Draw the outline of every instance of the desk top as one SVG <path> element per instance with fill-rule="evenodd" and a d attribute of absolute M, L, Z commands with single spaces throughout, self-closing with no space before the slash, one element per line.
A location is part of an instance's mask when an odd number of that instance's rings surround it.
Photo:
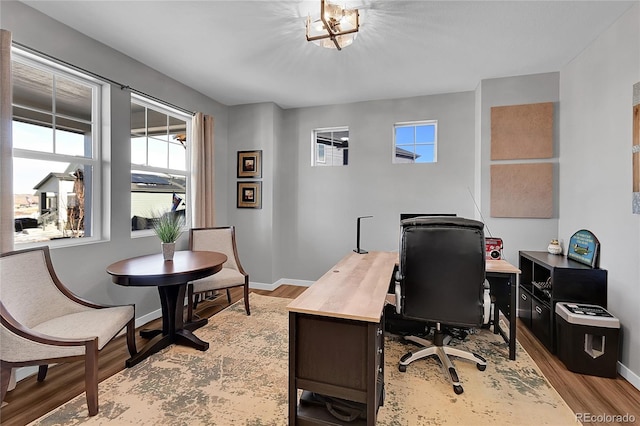
<path fill-rule="evenodd" d="M 372 251 L 366 254 L 360 254 L 353 252 L 347 255 L 297 298 L 290 303 L 287 307 L 290 312 L 303 313 L 378 323 L 383 310 L 386 296 L 397 260 L 397 253 Z"/>
<path fill-rule="evenodd" d="M 502 273 L 515 274 L 519 274 L 521 273 L 520 269 L 519 269 L 508 262 L 504 260 L 486 260 L 485 267 L 487 272 Z"/>
<path fill-rule="evenodd" d="M 186 251 L 176 251 L 172 261 L 164 261 L 162 253 L 136 257 L 115 262 L 107 267 L 107 272 L 111 275 L 114 283 L 125 286 L 161 286 L 181 284 L 211 275 L 219 271 L 227 260 L 227 256 L 222 253 L 206 251 Z"/>

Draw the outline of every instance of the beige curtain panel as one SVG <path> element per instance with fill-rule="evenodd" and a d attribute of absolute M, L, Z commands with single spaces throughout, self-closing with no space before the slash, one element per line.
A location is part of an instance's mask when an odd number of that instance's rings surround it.
<path fill-rule="evenodd" d="M 11 52 L 12 36 L 10 31 L 0 29 L 0 252 L 7 252 L 14 249 L 14 236 L 13 185 L 12 137 L 12 93 L 11 70 Z"/>
<path fill-rule="evenodd" d="M 192 173 L 193 177 L 192 182 L 193 204 L 193 227 L 210 227 L 215 226 L 215 201 L 214 178 L 214 139 L 213 135 L 214 123 L 214 117 L 198 112 L 194 115 L 192 123 Z"/>

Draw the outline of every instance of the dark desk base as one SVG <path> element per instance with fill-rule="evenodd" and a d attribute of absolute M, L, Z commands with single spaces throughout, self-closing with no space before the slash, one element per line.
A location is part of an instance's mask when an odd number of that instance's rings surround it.
<path fill-rule="evenodd" d="M 183 304 L 186 288 L 186 284 L 169 286 L 159 286 L 158 289 L 161 303 L 163 323 L 162 329 L 152 330 L 141 330 L 140 335 L 144 338 L 152 339 L 137 354 L 126 361 L 125 364 L 127 368 L 134 366 L 151 355 L 167 347 L 172 344 L 176 344 L 191 347 L 201 351 L 206 351 L 209 347 L 209 343 L 203 341 L 193 334 L 192 331 L 205 325 L 208 321 L 207 319 L 200 319 L 196 321 L 184 324 L 184 308 Z"/>
<path fill-rule="evenodd" d="M 516 274 L 492 272 L 487 272 L 486 277 L 490 284 L 490 292 L 492 301 L 494 304 L 494 309 L 492 321 L 493 323 L 493 330 L 495 334 L 500 334 L 509 346 L 509 360 L 516 360 Z M 509 329 L 508 333 L 500 327 L 500 313 L 501 311 L 509 323 Z"/>
<path fill-rule="evenodd" d="M 323 408 L 298 403 L 298 390 L 305 390 L 364 404 L 366 408 L 366 419 L 361 419 L 349 424 L 375 426 L 378 409 L 384 402 L 384 320 L 382 312 L 380 322 L 376 323 L 317 315 L 289 312 L 289 426 L 347 424 L 338 421 Z"/>

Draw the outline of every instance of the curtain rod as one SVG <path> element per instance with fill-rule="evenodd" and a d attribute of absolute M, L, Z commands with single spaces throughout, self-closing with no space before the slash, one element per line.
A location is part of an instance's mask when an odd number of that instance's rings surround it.
<path fill-rule="evenodd" d="M 36 54 L 54 62 L 72 68 L 77 71 L 87 74 L 102 81 L 119 86 L 121 90 L 126 90 L 139 95 L 147 97 L 157 102 L 191 115 L 195 115 L 195 112 L 173 104 L 121 83 L 75 65 L 60 59 L 51 56 L 45 53 L 32 48 L 13 40 L 12 44 L 31 53 Z"/>

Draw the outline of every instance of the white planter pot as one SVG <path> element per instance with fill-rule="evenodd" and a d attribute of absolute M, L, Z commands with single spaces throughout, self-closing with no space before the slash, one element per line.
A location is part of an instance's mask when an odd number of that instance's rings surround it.
<path fill-rule="evenodd" d="M 172 261 L 174 256 L 175 250 L 175 242 L 171 243 L 163 243 L 165 242 L 161 243 L 163 256 L 165 261 Z"/>

